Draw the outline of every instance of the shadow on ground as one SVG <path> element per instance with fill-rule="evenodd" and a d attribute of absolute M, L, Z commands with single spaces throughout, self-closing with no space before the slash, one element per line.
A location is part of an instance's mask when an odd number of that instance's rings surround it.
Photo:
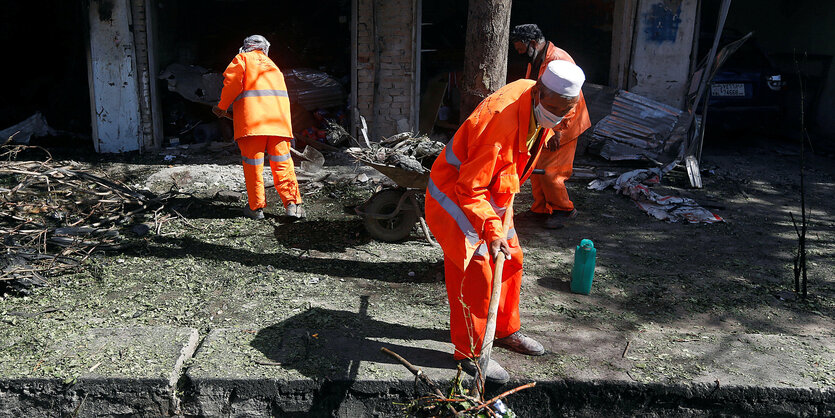
<path fill-rule="evenodd" d="M 328 415 L 342 404 L 359 374 L 362 364 L 377 363 L 399 364 L 396 360 L 382 353 L 381 348 L 385 347 L 402 356 L 419 368 L 456 368 L 451 353 L 434 349 L 379 341 L 381 339 L 414 341 L 419 340 L 448 341 L 448 333 L 440 329 L 414 327 L 388 323 L 370 318 L 368 314 L 368 296 L 361 296 L 359 313 L 315 307 L 298 314 L 281 322 L 259 330 L 250 345 L 262 353 L 265 357 L 287 369 L 295 370 L 316 381 L 325 381 L 329 383 L 327 391 L 318 391 L 312 403 L 314 409 L 304 413 L 315 415 Z"/>
<path fill-rule="evenodd" d="M 157 257 L 165 259 L 192 257 L 199 259 L 236 262 L 251 265 L 271 266 L 296 272 L 343 277 L 355 277 L 394 283 L 415 282 L 437 282 L 437 272 L 439 263 L 428 263 L 424 261 L 365 261 L 353 259 L 311 257 L 302 253 L 295 255 L 282 252 L 263 254 L 240 248 L 206 242 L 190 237 L 171 237 L 159 236 L 143 248 L 133 250 L 134 255 Z M 403 272 L 415 272 L 413 276 L 404 275 Z"/>

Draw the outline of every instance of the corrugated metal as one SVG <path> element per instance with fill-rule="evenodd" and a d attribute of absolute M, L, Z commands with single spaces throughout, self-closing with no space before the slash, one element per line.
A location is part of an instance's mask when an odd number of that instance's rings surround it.
<path fill-rule="evenodd" d="M 620 91 L 615 98 L 612 107 L 611 113 L 600 121 L 594 128 L 593 138 L 601 156 L 609 160 L 658 160 L 660 155 L 666 154 L 672 147 L 668 142 L 671 133 L 682 111 L 673 107 L 627 91 Z"/>

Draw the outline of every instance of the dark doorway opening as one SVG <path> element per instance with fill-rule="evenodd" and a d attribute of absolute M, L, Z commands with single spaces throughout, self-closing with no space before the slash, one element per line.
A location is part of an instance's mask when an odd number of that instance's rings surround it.
<path fill-rule="evenodd" d="M 263 35 L 271 44 L 268 55 L 284 73 L 290 92 L 294 132 L 298 135 L 317 135 L 323 118 L 348 123 L 347 111 L 350 76 L 351 39 L 350 32 L 351 0 L 327 0 L 313 5 L 303 2 L 281 2 L 262 0 L 245 1 L 221 0 L 186 0 L 178 1 L 158 0 L 157 5 L 157 30 L 158 44 L 156 48 L 159 69 L 163 75 L 172 64 L 199 66 L 201 70 L 214 75 L 214 84 L 235 55 L 245 37 L 255 34 Z M 166 80 L 161 80 L 160 85 L 165 143 L 170 145 L 172 136 L 182 143 L 229 139 L 231 124 L 216 119 L 209 109 L 217 101 L 208 89 L 194 88 L 188 93 L 206 97 L 201 104 L 166 89 Z M 293 78 L 296 70 L 303 72 L 299 77 L 326 77 L 331 86 L 329 99 L 306 100 L 297 94 L 308 85 Z M 223 125 L 212 131 L 212 125 Z"/>
<path fill-rule="evenodd" d="M 0 130 L 19 123 L 37 112 L 41 112 L 56 135 L 38 140 L 44 145 L 78 146 L 82 144 L 92 150 L 91 133 L 91 119 L 86 52 L 86 41 L 87 25 L 79 2 L 55 1 L 46 6 L 41 2 L 14 1 L 4 3 L 2 16 L 0 20 L 0 50 L 4 59 L 3 69 L 5 84 L 3 90 L 3 99 L 0 103 Z M 0 138 L 2 143 L 7 138 Z"/>
<path fill-rule="evenodd" d="M 422 0 L 421 57 L 421 93 L 420 132 L 437 134 L 449 138 L 459 126 L 459 81 L 463 71 L 466 47 L 465 43 L 468 6 L 467 0 Z M 588 82 L 604 85 L 608 84 L 611 53 L 614 0 L 542 0 L 525 2 L 512 2 L 510 26 L 528 23 L 536 23 L 543 32 L 546 40 L 567 51 L 585 72 Z M 514 81 L 524 77 L 527 61 L 508 45 L 508 61 L 507 82 Z"/>

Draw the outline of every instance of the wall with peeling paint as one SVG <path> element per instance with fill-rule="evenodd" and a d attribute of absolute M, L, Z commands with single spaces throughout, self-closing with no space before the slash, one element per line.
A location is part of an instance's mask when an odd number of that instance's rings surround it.
<path fill-rule="evenodd" d="M 675 107 L 683 107 L 690 67 L 690 59 L 693 43 L 699 0 L 640 0 L 635 21 L 631 67 L 628 83 L 629 90 Z"/>
<path fill-rule="evenodd" d="M 90 83 L 93 126 L 93 138 L 96 151 L 102 153 L 114 153 L 139 150 L 142 143 L 138 91 L 136 81 L 134 41 L 129 22 L 131 22 L 129 0 L 91 0 L 89 10 L 90 41 L 89 52 L 89 79 Z"/>

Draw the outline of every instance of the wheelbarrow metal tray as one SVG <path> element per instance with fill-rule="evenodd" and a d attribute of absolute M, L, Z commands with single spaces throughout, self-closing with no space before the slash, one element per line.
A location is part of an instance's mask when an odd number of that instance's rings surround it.
<path fill-rule="evenodd" d="M 394 166 L 370 162 L 364 159 L 360 159 L 361 162 L 375 169 L 389 178 L 399 186 L 404 188 L 426 190 L 430 177 L 430 173 L 428 170 L 425 172 L 418 172 Z"/>

